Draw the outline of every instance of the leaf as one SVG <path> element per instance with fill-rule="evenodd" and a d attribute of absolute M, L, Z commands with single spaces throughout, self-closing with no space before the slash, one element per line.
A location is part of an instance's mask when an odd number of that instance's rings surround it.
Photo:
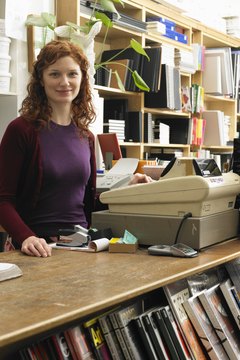
<path fill-rule="evenodd" d="M 101 7 L 105 10 L 110 12 L 112 13 L 116 13 L 118 17 L 119 20 L 120 16 L 116 8 L 115 7 L 115 6 L 111 0 L 100 0 Z"/>
<path fill-rule="evenodd" d="M 104 25 L 109 28 L 111 28 L 113 25 L 112 21 L 110 19 L 106 14 L 99 12 L 95 12 L 95 15 L 96 19 L 101 20 L 101 21 L 103 24 Z"/>
<path fill-rule="evenodd" d="M 119 75 L 117 71 L 114 71 L 112 75 L 115 74 L 117 81 L 119 89 L 124 92 L 125 90 L 125 88 Z"/>
<path fill-rule="evenodd" d="M 73 31 L 71 27 L 67 25 L 61 25 L 63 26 L 59 26 L 54 29 L 55 34 L 59 37 L 64 38 L 70 38 Z"/>
<path fill-rule="evenodd" d="M 46 20 L 39 15 L 28 15 L 25 24 L 26 25 L 28 26 L 29 25 L 41 27 L 46 27 L 48 24 Z"/>
<path fill-rule="evenodd" d="M 54 30 L 54 29 L 56 25 L 56 16 L 50 13 L 43 12 L 42 14 L 41 12 L 41 17 L 47 22 L 47 26 L 53 30 Z"/>
<path fill-rule="evenodd" d="M 67 25 L 71 27 L 72 28 L 77 31 L 77 30 L 81 31 L 82 26 L 80 26 L 75 23 L 67 21 L 66 24 Z"/>
<path fill-rule="evenodd" d="M 147 91 L 148 91 L 149 93 L 150 89 L 143 79 L 142 78 L 135 69 L 132 73 L 132 76 L 135 84 L 138 88 L 142 90 Z"/>
<path fill-rule="evenodd" d="M 124 4 L 122 0 L 112 0 L 112 2 L 119 3 L 124 7 Z"/>
<path fill-rule="evenodd" d="M 150 61 L 150 58 L 149 57 L 139 42 L 138 43 L 135 39 L 131 39 L 130 44 L 133 49 L 138 53 L 143 55 L 147 57 L 148 61 Z"/>

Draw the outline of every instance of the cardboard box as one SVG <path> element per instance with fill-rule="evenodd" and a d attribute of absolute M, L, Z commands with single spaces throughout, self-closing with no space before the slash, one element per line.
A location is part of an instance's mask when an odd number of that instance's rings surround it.
<path fill-rule="evenodd" d="M 135 253 L 137 251 L 138 247 L 138 242 L 134 244 L 132 244 L 118 243 L 119 242 L 112 243 L 110 241 L 109 246 L 109 252 L 112 253 Z"/>

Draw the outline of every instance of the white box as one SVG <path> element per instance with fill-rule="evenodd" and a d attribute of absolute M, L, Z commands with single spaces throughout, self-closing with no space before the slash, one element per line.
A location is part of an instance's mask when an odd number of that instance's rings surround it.
<path fill-rule="evenodd" d="M 10 65 L 11 57 L 8 55 L 0 54 L 0 73 L 8 73 L 10 69 Z"/>
<path fill-rule="evenodd" d="M 12 75 L 9 73 L 0 73 L 0 92 L 5 92 L 3 93 L 7 92 L 6 93 L 10 91 L 10 82 Z"/>

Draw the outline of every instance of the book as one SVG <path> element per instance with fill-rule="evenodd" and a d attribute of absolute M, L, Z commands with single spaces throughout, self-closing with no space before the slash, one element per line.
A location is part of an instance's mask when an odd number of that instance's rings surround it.
<path fill-rule="evenodd" d="M 64 333 L 69 346 L 69 347 L 73 349 L 72 351 L 73 359 L 80 360 L 78 359 L 85 360 L 94 360 L 94 357 L 91 349 L 86 339 L 86 336 L 83 328 L 82 325 L 78 325 L 70 328 L 65 331 Z"/>
<path fill-rule="evenodd" d="M 240 309 L 240 297 L 235 287 L 236 286 L 232 286 L 230 289 L 231 293 L 232 293 L 235 300 L 237 304 L 239 309 Z"/>
<path fill-rule="evenodd" d="M 165 293 L 169 303 L 169 305 L 172 311 L 181 331 L 182 335 L 186 342 L 188 347 L 189 352 L 196 358 L 202 360 L 207 358 L 203 350 L 198 337 L 186 312 L 183 306 L 183 302 L 187 300 L 190 296 L 187 280 L 183 279 L 177 281 L 172 284 L 169 284 L 163 287 Z"/>
<path fill-rule="evenodd" d="M 166 359 L 166 360 L 170 359 L 170 354 L 172 357 L 172 353 L 169 350 L 168 344 L 166 344 L 163 340 L 162 335 L 158 330 L 158 328 L 155 322 L 153 314 L 156 310 L 155 308 L 154 308 L 147 311 L 142 315 L 142 319 L 145 330 L 148 334 L 156 354 L 159 359 Z M 174 357 L 175 360 L 178 360 L 178 357 Z"/>
<path fill-rule="evenodd" d="M 22 276 L 23 274 L 21 269 L 15 264 L 11 263 L 7 263 L 1 262 L 0 265 L 0 281 L 3 281 L 18 277 Z"/>
<path fill-rule="evenodd" d="M 94 240 L 88 241 L 90 242 L 86 245 L 78 246 L 66 246 L 55 243 L 51 243 L 50 246 L 55 249 L 69 250 L 73 251 L 88 252 L 97 252 L 104 251 L 108 250 L 109 244 L 109 239 L 105 238 L 101 238 L 101 239 Z"/>
<path fill-rule="evenodd" d="M 105 313 L 107 314 L 100 315 L 98 319 L 98 321 L 100 325 L 102 331 L 107 344 L 113 360 L 125 360 L 125 358 L 122 351 L 118 340 L 116 335 L 109 317 L 109 313 Z M 115 310 L 111 310 L 112 313 Z"/>
<path fill-rule="evenodd" d="M 178 359 L 186 360 L 186 359 L 190 358 L 189 352 L 186 350 L 186 346 L 180 332 L 174 319 L 169 306 L 161 308 L 153 313 L 154 318 L 160 333 L 163 338 L 168 346 L 169 352 L 172 358 L 177 360 Z"/>
<path fill-rule="evenodd" d="M 152 143 L 154 138 L 153 129 L 153 123 L 152 114 L 150 113 L 144 113 L 144 139 L 143 137 L 144 143 Z"/>
<path fill-rule="evenodd" d="M 141 142 L 142 140 L 142 112 L 138 111 L 140 112 L 129 111 L 128 114 L 127 118 L 125 122 L 125 139 L 126 141 L 137 142 Z"/>
<path fill-rule="evenodd" d="M 227 354 L 231 360 L 236 360 L 240 359 L 240 340 L 237 335 L 232 323 L 232 320 L 228 313 L 228 310 L 224 302 L 224 299 L 219 288 L 219 283 L 209 289 L 207 289 L 199 294 L 198 293 L 198 297 L 212 324 L 219 338 L 220 339 Z"/>
<path fill-rule="evenodd" d="M 205 68 L 203 72 L 203 86 L 205 90 L 205 93 L 208 93 L 214 95 L 222 95 L 223 93 L 222 87 L 221 72 L 221 60 L 220 56 L 215 55 L 217 56 L 206 56 L 205 59 Z"/>
<path fill-rule="evenodd" d="M 225 360 L 229 359 L 222 345 L 221 341 L 217 335 L 212 324 L 209 319 L 197 295 L 194 295 L 183 302 L 183 306 L 189 317 L 198 335 L 200 340 L 206 351 L 210 359 L 214 359 L 214 360 L 218 359 Z"/>
<path fill-rule="evenodd" d="M 108 122 L 108 119 L 124 120 L 127 118 L 128 108 L 128 99 L 118 99 L 112 98 L 114 99 L 104 99 L 104 122 Z"/>
<path fill-rule="evenodd" d="M 144 356 L 142 354 L 142 347 L 135 333 L 131 324 L 131 320 L 143 312 L 142 303 L 141 301 L 137 301 L 121 308 L 115 311 L 110 318 L 111 318 L 112 323 L 115 328 L 115 332 L 122 347 L 123 354 L 129 354 L 130 358 L 133 360 L 141 359 L 144 360 Z M 115 319 L 114 321 L 113 316 Z"/>
<path fill-rule="evenodd" d="M 150 339 L 149 335 L 145 329 L 144 326 L 143 322 L 142 315 L 141 315 L 131 320 L 131 325 L 133 329 L 133 331 L 137 332 L 137 333 L 140 338 L 143 345 L 144 350 L 144 354 L 143 355 L 149 360 L 157 360 L 158 358 L 156 352 Z"/>
<path fill-rule="evenodd" d="M 170 307 L 171 306 L 166 306 L 161 309 L 160 308 L 160 312 L 166 325 L 170 335 L 173 340 L 175 346 L 180 359 L 184 359 L 188 360 L 192 358 L 189 351 L 185 340 L 183 337 L 179 327 L 176 321 L 175 320 L 173 313 Z"/>
<path fill-rule="evenodd" d="M 225 266 L 226 269 L 233 284 L 235 286 L 238 293 L 239 295 L 240 293 L 240 258 L 238 258 L 236 259 L 226 263 Z M 234 148 L 235 146 L 235 155 L 234 153 L 235 157 L 239 152 L 237 139 L 235 139 Z"/>
<path fill-rule="evenodd" d="M 222 88 L 221 95 L 225 95 L 232 96 L 234 92 L 233 85 L 233 71 L 231 57 L 231 48 L 229 47 L 223 47 L 219 48 L 207 48 L 205 51 L 205 70 L 203 73 L 203 84 L 204 82 L 205 73 L 207 69 L 207 60 L 208 62 L 210 57 L 216 59 L 216 57 L 220 57 L 220 72 L 221 84 Z M 218 81 L 217 79 L 213 78 L 213 74 L 215 73 L 216 66 L 218 71 L 218 76 L 219 74 L 219 65 L 217 65 L 215 61 L 212 65 L 211 70 L 208 75 L 209 76 L 209 80 L 213 82 L 214 84 L 214 81 Z"/>
<path fill-rule="evenodd" d="M 152 92 L 144 93 L 144 106 L 148 108 L 166 108 L 170 107 L 168 90 L 169 86 L 168 71 L 169 67 L 165 64 L 161 64 L 161 74 L 160 87 L 159 91 L 155 92 Z"/>
<path fill-rule="evenodd" d="M 149 87 L 151 92 L 156 92 L 160 90 L 161 82 L 161 54 L 162 50 L 161 46 L 157 46 L 153 47 L 147 47 L 144 49 L 147 54 L 150 58 L 148 60 L 147 57 L 142 57 L 141 70 L 140 74 L 143 79 L 145 82 Z"/>
<path fill-rule="evenodd" d="M 218 110 L 207 110 L 202 112 L 202 118 L 206 120 L 204 138 L 203 144 L 205 145 L 212 146 L 224 146 L 226 143 L 224 133 L 224 115 L 222 111 Z"/>
<path fill-rule="evenodd" d="M 144 92 L 144 103 L 145 107 L 150 108 L 166 108 L 174 110 L 181 110 L 181 104 L 180 81 L 180 71 L 172 66 L 165 64 L 161 64 L 161 78 L 160 87 L 159 91 L 155 92 Z"/>
<path fill-rule="evenodd" d="M 53 343 L 56 350 L 57 354 L 59 360 L 73 360 L 73 358 L 65 337 L 63 331 L 52 336 L 51 337 Z"/>
<path fill-rule="evenodd" d="M 220 290 L 221 290 L 229 309 L 232 315 L 233 320 L 234 320 L 237 327 L 240 331 L 240 311 L 238 303 L 236 301 L 232 291 L 235 287 L 234 287 L 229 279 L 220 284 Z M 238 294 L 237 290 L 236 293 L 237 294 Z"/>
<path fill-rule="evenodd" d="M 86 337 L 90 344 L 94 354 L 97 360 L 111 360 L 111 356 L 105 340 L 100 326 L 97 317 L 95 317 L 83 323 L 83 327 L 86 331 Z"/>
<path fill-rule="evenodd" d="M 121 88 L 121 86 L 126 87 L 128 72 L 129 74 L 129 68 L 131 65 L 131 60 L 129 59 L 117 59 L 119 60 L 115 60 L 111 63 L 106 64 L 106 68 L 111 71 L 111 75 L 109 83 L 109 86 L 113 88 Z M 120 85 L 119 87 L 119 83 L 120 81 Z"/>
<path fill-rule="evenodd" d="M 43 344 L 46 349 L 47 352 L 50 360 L 58 360 L 59 358 L 57 354 L 56 349 L 51 338 L 52 337 L 49 337 L 44 340 L 43 339 Z"/>
<path fill-rule="evenodd" d="M 135 51 L 133 48 L 128 48 L 123 51 L 122 52 L 123 49 L 106 50 L 102 52 L 101 62 L 110 61 L 115 61 L 129 59 L 129 66 L 132 71 L 137 71 L 139 74 L 139 70 L 141 70 L 141 63 L 143 56 Z M 132 75 L 130 70 L 127 74 L 126 82 L 125 85 L 125 89 L 129 91 L 139 91 L 133 80 Z"/>

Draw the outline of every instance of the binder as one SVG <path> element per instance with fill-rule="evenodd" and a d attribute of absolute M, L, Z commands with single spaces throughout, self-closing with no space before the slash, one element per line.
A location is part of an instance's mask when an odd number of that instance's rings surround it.
<path fill-rule="evenodd" d="M 136 142 L 141 142 L 142 140 L 142 112 L 138 111 L 140 112 L 128 112 L 128 117 L 125 122 L 125 140 L 129 142 L 129 141 Z"/>
<path fill-rule="evenodd" d="M 126 59 L 133 60 L 129 62 L 129 66 L 132 71 L 136 70 L 139 74 L 139 69 L 141 73 L 141 69 L 142 67 L 141 63 L 143 56 L 138 53 L 132 48 L 127 48 L 127 49 L 122 52 L 120 52 L 124 49 L 107 50 L 103 51 L 101 61 L 102 62 L 110 61 L 110 60 L 114 61 Z M 129 91 L 139 91 L 139 89 L 135 84 L 130 71 L 129 71 L 127 75 L 126 84 L 125 89 Z"/>
<path fill-rule="evenodd" d="M 142 67 L 140 75 L 149 87 L 151 92 L 156 92 L 160 90 L 161 76 L 161 56 L 162 50 L 161 45 L 157 47 L 146 48 L 143 50 L 145 50 L 150 59 L 150 62 L 146 57 L 142 56 Z"/>

